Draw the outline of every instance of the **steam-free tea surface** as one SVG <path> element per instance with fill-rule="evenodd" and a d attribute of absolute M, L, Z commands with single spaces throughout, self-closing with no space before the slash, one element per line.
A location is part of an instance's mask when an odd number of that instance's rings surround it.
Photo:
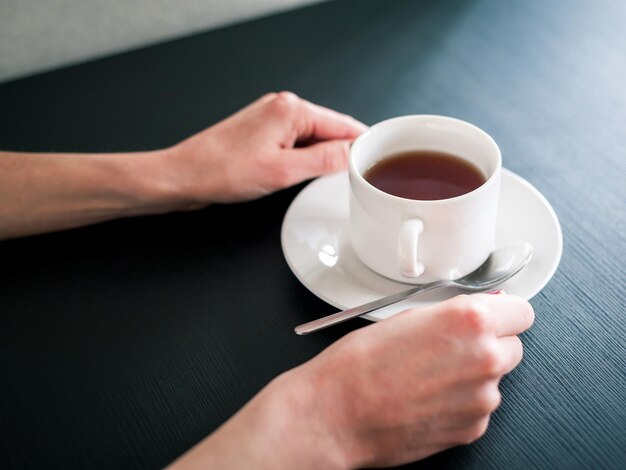
<path fill-rule="evenodd" d="M 474 164 L 463 158 L 447 153 L 429 150 L 417 150 L 393 154 L 384 158 L 377 162 L 365 172 L 364 177 L 370 184 L 383 191 L 392 195 L 408 199 L 423 200 L 435 200 L 452 198 L 468 193 L 481 186 L 486 180 L 485 176 Z"/>

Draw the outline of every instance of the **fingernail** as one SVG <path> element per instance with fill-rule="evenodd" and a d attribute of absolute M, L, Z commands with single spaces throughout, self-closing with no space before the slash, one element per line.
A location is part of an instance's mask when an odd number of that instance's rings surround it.
<path fill-rule="evenodd" d="M 505 294 L 505 291 L 504 291 L 500 289 L 496 289 L 492 290 L 485 293 L 495 295 L 501 294 Z"/>

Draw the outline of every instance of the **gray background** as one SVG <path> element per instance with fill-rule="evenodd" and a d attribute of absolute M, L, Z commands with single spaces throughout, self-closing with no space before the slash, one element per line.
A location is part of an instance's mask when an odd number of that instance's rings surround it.
<path fill-rule="evenodd" d="M 0 82 L 14 78 L 105 55 L 263 15 L 304 5 L 319 2 L 318 0 L 85 0 L 0 0 Z"/>

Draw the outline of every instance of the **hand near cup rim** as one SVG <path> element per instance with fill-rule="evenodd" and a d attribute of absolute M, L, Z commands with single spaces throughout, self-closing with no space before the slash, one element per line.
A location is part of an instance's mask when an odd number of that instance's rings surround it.
<path fill-rule="evenodd" d="M 228 118 L 171 148 L 169 166 L 181 169 L 173 174 L 182 181 L 175 186 L 185 186 L 185 203 L 197 207 L 213 202 L 238 202 L 251 200 L 315 177 L 347 169 L 349 146 L 353 140 L 366 130 L 367 126 L 351 117 L 300 98 L 290 92 L 269 93 Z"/>
<path fill-rule="evenodd" d="M 215 433 L 175 462 L 174 468 L 192 468 L 194 463 L 221 468 L 244 468 L 253 464 L 260 468 L 344 469 L 392 466 L 419 460 L 452 447 L 472 443 L 487 431 L 491 413 L 499 406 L 502 398 L 498 386 L 501 378 L 519 364 L 523 356 L 523 346 L 517 335 L 529 328 L 534 320 L 534 312 L 528 302 L 516 296 L 483 293 L 458 296 L 435 305 L 407 310 L 393 317 L 351 332 L 302 365 L 283 374 L 273 381 Z"/>
<path fill-rule="evenodd" d="M 171 147 L 155 151 L 101 154 L 0 152 L 0 239 L 11 238 L 77 227 L 119 218 L 201 208 L 213 203 L 238 202 L 252 200 L 310 178 L 346 169 L 349 143 L 368 127 L 351 117 L 301 99 L 289 92 L 267 94 L 228 118 Z"/>

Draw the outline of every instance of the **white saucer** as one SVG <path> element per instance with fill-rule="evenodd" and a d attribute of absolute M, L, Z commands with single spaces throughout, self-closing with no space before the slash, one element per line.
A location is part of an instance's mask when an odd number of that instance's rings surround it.
<path fill-rule="evenodd" d="M 339 173 L 317 179 L 304 188 L 293 201 L 284 218 L 281 236 L 283 253 L 290 268 L 303 285 L 320 298 L 339 309 L 350 308 L 408 288 L 408 285 L 385 278 L 368 269 L 355 255 L 347 235 L 349 207 L 349 185 L 347 173 Z M 499 287 L 509 293 L 530 299 L 544 287 L 556 271 L 562 252 L 562 233 L 556 214 L 544 196 L 524 179 L 503 168 L 496 237 L 496 246 L 518 241 L 527 241 L 533 245 L 533 258 L 527 267 L 514 277 Z M 429 292 L 412 299 L 369 313 L 363 317 L 373 321 L 381 320 L 410 307 L 423 306 L 449 298 L 459 292 L 443 289 Z"/>

